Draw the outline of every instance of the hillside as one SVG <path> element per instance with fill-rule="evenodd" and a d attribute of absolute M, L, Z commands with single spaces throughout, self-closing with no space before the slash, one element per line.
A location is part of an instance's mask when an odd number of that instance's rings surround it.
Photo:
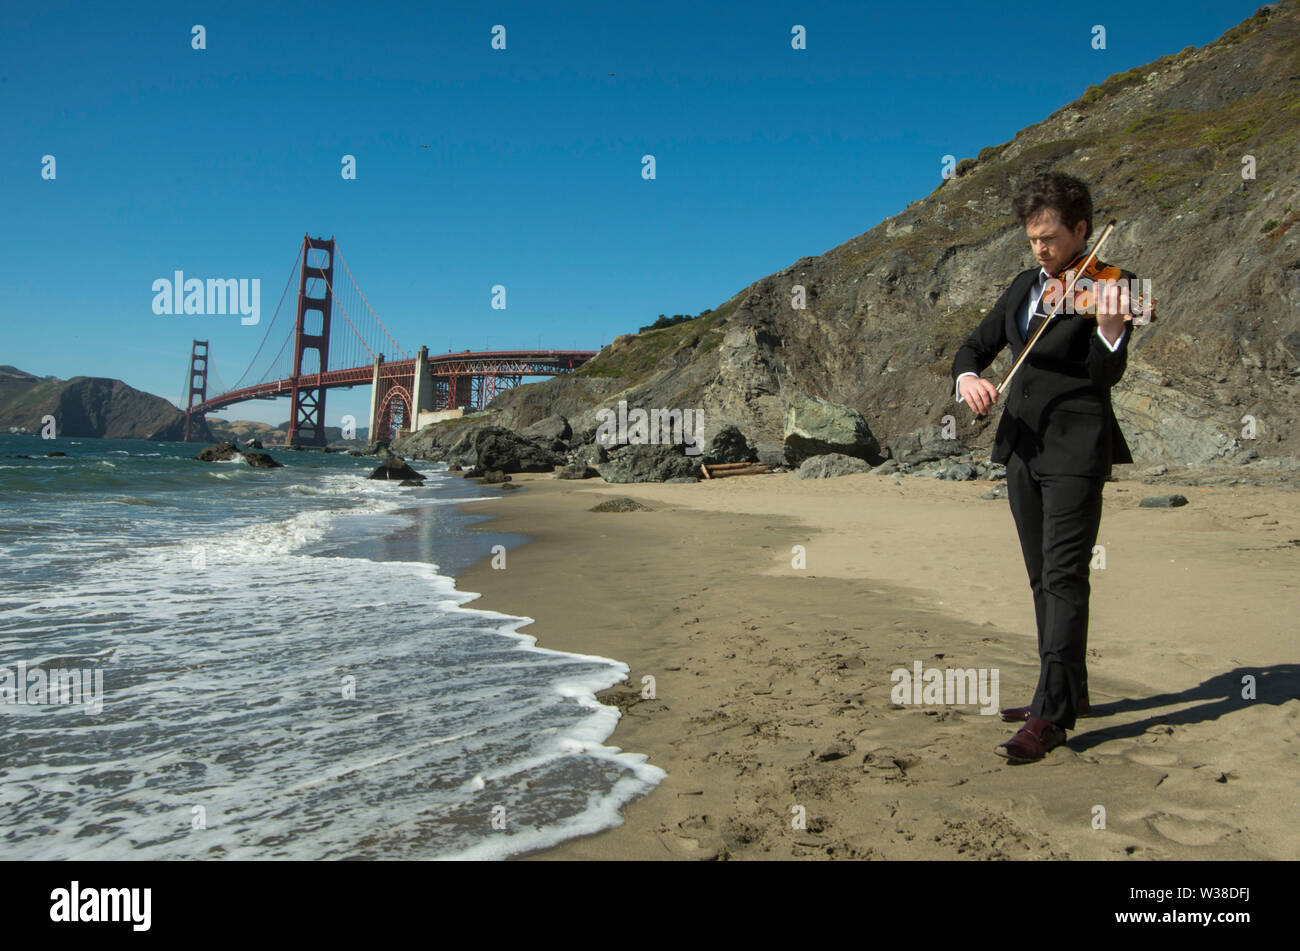
<path fill-rule="evenodd" d="M 119 380 L 90 377 L 75 377 L 69 380 L 36 376 L 9 366 L 0 368 L 0 430 L 19 428 L 35 433 L 41 432 L 43 416 L 54 416 L 58 435 L 106 438 L 180 440 L 184 431 L 184 415 L 167 400 L 135 389 Z M 201 428 L 195 438 L 209 440 L 211 434 Z"/>
<path fill-rule="evenodd" d="M 266 423 L 244 420 L 226 420 L 216 416 L 208 416 L 207 422 L 214 440 L 218 442 L 233 442 L 242 444 L 250 440 L 257 439 L 268 445 L 283 442 L 284 431 Z"/>
<path fill-rule="evenodd" d="M 215 416 L 209 416 L 207 421 L 214 440 L 220 442 L 229 441 L 241 444 L 253 439 L 259 440 L 268 446 L 285 444 L 289 423 L 285 421 L 277 426 L 248 420 L 225 420 Z M 343 440 L 341 427 L 326 426 L 325 433 L 330 446 L 362 448 L 368 443 L 368 428 L 363 426 L 357 429 L 356 438 L 349 440 Z"/>
<path fill-rule="evenodd" d="M 1252 448 L 1264 456 L 1297 454 L 1296 408 L 1300 379 L 1300 147 L 1300 3 L 1290 0 L 1264 8 L 1217 40 L 1111 77 L 1037 124 L 960 162 L 954 177 L 865 233 L 756 281 L 707 314 L 663 329 L 620 337 L 575 374 L 507 391 L 492 403 L 494 422 L 518 428 L 559 412 L 579 431 L 595 426 L 594 410 L 624 399 L 640 407 L 703 407 L 710 432 L 733 422 L 768 456 L 779 456 L 784 408 L 797 390 L 861 410 L 882 442 L 954 413 L 964 442 L 988 447 L 999 414 L 978 425 L 952 402 L 949 372 L 953 353 L 1015 273 L 1034 264 L 1026 239 L 1009 211 L 1013 192 L 1034 174 L 1054 169 L 1081 176 L 1093 189 L 1097 227 L 1113 216 L 1119 223 L 1102 257 L 1150 279 L 1159 302 L 1159 321 L 1134 331 L 1128 374 L 1113 393 L 1118 417 L 1139 463 L 1200 464 Z M 1257 417 L 1257 439 L 1247 445 L 1238 439 L 1245 412 Z M 792 309 L 791 288 L 807 287 L 807 310 Z M 1243 157 L 1253 156 L 1257 177 L 1243 180 Z M 1000 381 L 1008 365 L 1005 356 L 986 375 Z"/>

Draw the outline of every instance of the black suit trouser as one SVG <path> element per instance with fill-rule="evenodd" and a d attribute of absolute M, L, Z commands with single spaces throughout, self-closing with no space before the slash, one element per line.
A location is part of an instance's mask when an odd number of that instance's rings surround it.
<path fill-rule="evenodd" d="M 1039 475 L 1014 451 L 1007 463 L 1008 494 L 1033 595 L 1037 625 L 1040 674 L 1030 713 L 1068 730 L 1074 729 L 1078 701 L 1086 689 L 1086 650 L 1090 588 L 1089 571 L 1100 522 L 1104 479 L 1100 476 Z"/>

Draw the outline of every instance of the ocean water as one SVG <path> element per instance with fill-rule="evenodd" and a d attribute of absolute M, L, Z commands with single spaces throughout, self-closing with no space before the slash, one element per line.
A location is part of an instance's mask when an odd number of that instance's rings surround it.
<path fill-rule="evenodd" d="M 375 460 L 271 450 L 286 469 L 194 461 L 198 445 L 0 435 L 0 858 L 79 859 L 187 858 L 290 859 L 500 858 L 619 824 L 619 807 L 650 790 L 665 774 L 641 755 L 603 745 L 617 723 L 618 711 L 595 702 L 594 692 L 622 680 L 628 668 L 615 660 L 544 650 L 516 630 L 529 620 L 472 608 L 473 594 L 457 591 L 451 571 L 485 553 L 485 534 L 471 533 L 453 503 L 494 493 L 430 465 L 424 489 L 366 480 Z M 433 558 L 392 561 L 392 538 L 418 532 Z M 83 676 L 88 692 L 38 692 L 48 670 Z"/>

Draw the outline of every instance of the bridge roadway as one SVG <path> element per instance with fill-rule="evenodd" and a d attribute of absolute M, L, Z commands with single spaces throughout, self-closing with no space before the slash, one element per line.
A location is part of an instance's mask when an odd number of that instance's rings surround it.
<path fill-rule="evenodd" d="M 463 377 L 491 375 L 546 376 L 573 370 L 596 355 L 597 351 L 512 350 L 450 353 L 427 357 L 428 369 L 432 376 Z M 211 411 L 243 401 L 289 396 L 295 384 L 302 389 L 326 389 L 371 385 L 375 377 L 375 364 L 358 367 L 307 374 L 229 391 L 194 405 L 191 412 L 196 414 Z M 383 376 L 387 378 L 414 377 L 417 358 L 381 363 Z"/>

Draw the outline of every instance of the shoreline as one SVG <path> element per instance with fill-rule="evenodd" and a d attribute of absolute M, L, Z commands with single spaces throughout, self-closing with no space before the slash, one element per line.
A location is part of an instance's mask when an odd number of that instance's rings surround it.
<path fill-rule="evenodd" d="M 824 481 L 770 475 L 679 485 L 557 481 L 547 474 L 513 476 L 524 489 L 487 502 L 456 503 L 464 513 L 492 516 L 468 530 L 524 534 L 533 542 L 507 551 L 507 570 L 494 570 L 482 558 L 454 577 L 457 589 L 481 594 L 469 606 L 534 618 L 524 629 L 541 647 L 613 658 L 629 666 L 629 680 L 597 695 L 624 714 L 605 745 L 640 754 L 669 773 L 657 788 L 623 808 L 623 825 L 516 859 L 828 858 L 1296 858 L 1296 808 L 1276 808 L 1296 763 L 1276 740 L 1294 736 L 1300 692 L 1291 639 L 1300 502 L 1293 492 L 1258 488 L 1203 488 L 1180 510 L 1139 509 L 1138 498 L 1160 491 L 1136 482 L 1108 483 L 1099 544 L 1107 546 L 1108 569 L 1094 572 L 1088 677 L 1099 716 L 1080 721 L 1068 744 L 1037 765 L 1011 766 L 991 751 L 1015 729 L 973 706 L 896 706 L 890 700 L 890 671 L 914 666 L 998 669 L 1002 707 L 1027 701 L 1037 677 L 1031 602 L 1007 502 L 978 498 L 993 483 L 884 478 L 869 473 Z M 591 506 L 614 495 L 636 498 L 652 512 L 590 513 Z M 1234 697 L 1243 672 L 1259 678 L 1259 700 L 1252 704 Z M 1092 828 L 1094 806 L 1107 807 L 1108 830 Z M 806 546 L 807 569 L 791 568 L 794 545 Z M 654 677 L 655 700 L 639 695 L 646 675 Z M 963 553 L 975 550 L 984 567 L 970 572 Z M 1242 632 L 1243 605 L 1261 622 Z M 791 810 L 802 807 L 805 828 L 795 828 Z"/>

